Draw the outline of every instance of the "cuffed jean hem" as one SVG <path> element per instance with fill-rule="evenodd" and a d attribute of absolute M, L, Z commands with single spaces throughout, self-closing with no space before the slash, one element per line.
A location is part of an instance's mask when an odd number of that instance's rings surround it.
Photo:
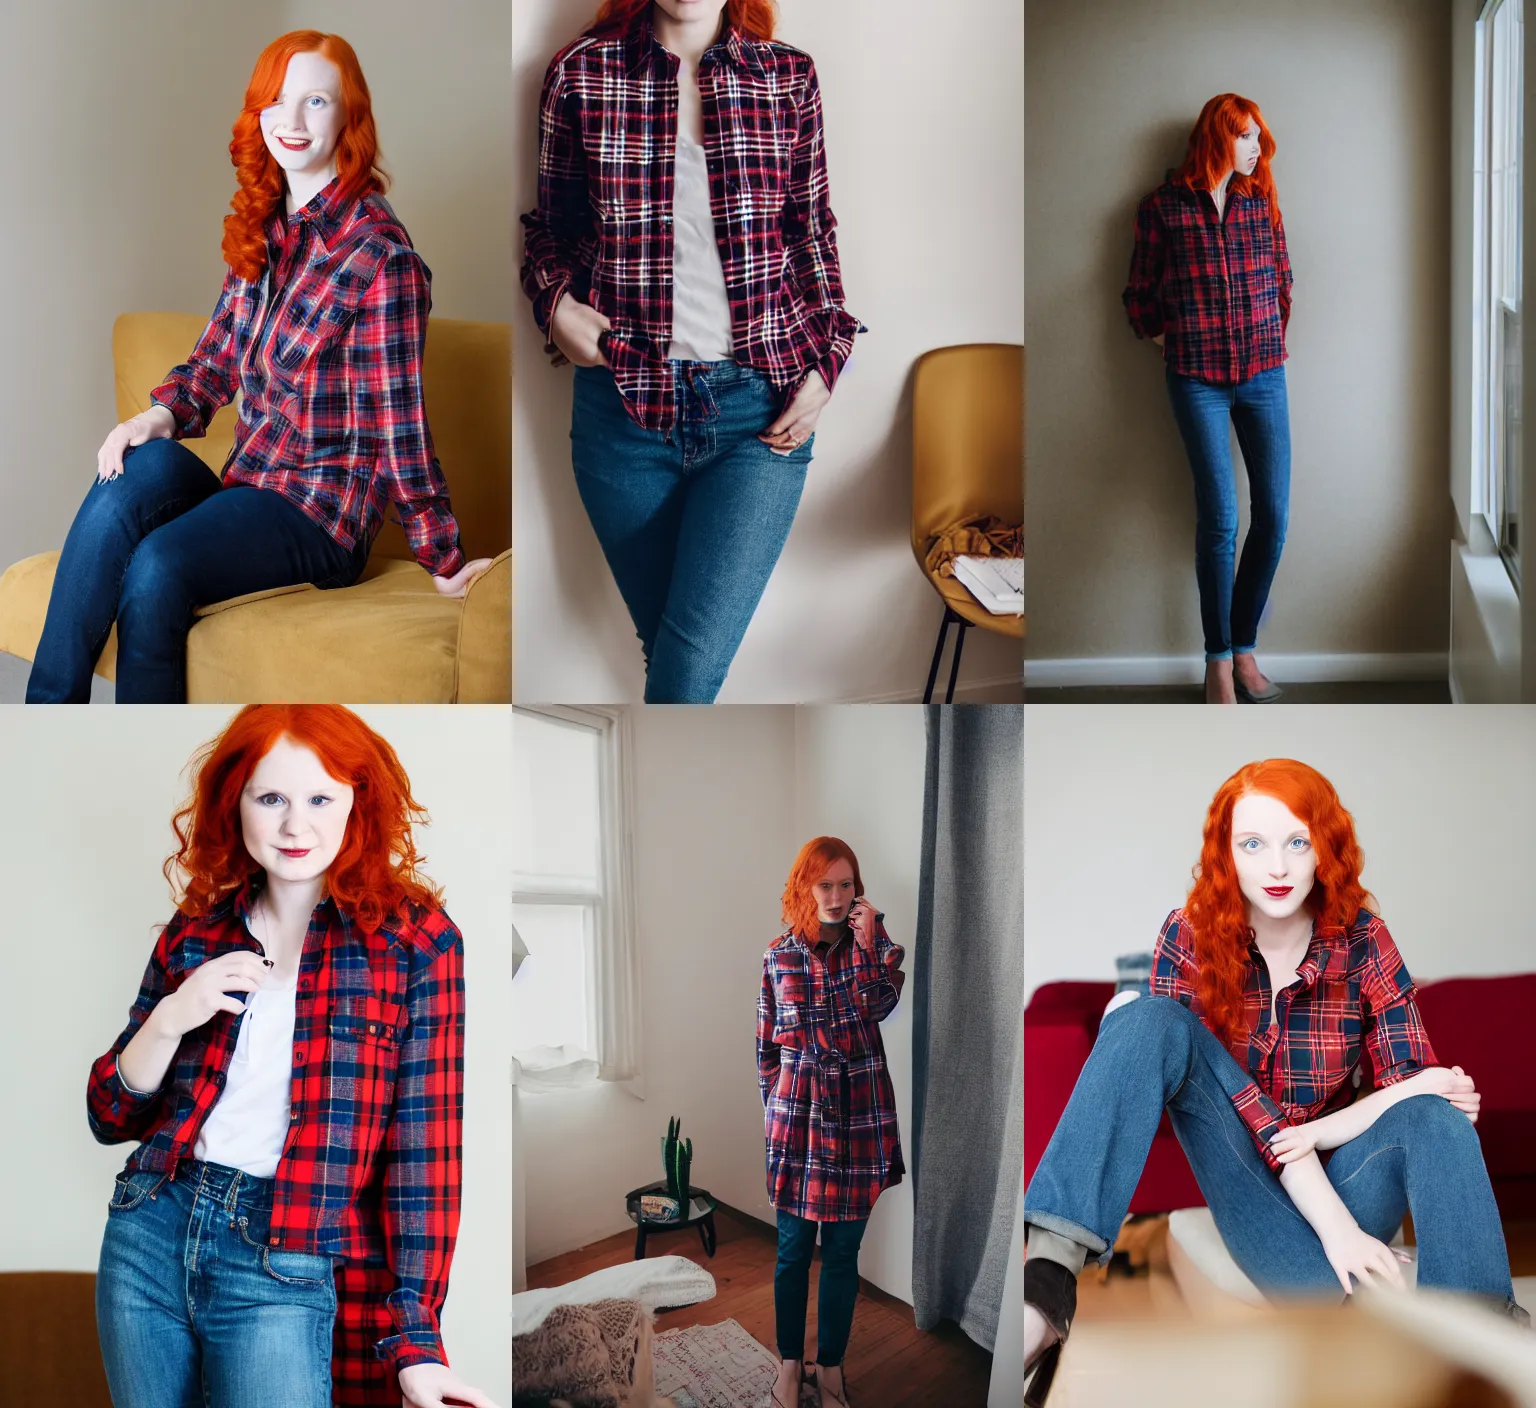
<path fill-rule="evenodd" d="M 1223 661 L 1231 660 L 1236 652 L 1231 649 L 1218 653 L 1213 653 L 1207 652 L 1205 655 L 1205 663 L 1217 663 Z"/>
<path fill-rule="evenodd" d="M 1083 1246 L 1088 1251 L 1088 1261 L 1101 1266 L 1106 1265 L 1113 1255 L 1113 1246 L 1094 1232 L 1061 1216 L 1049 1212 L 1032 1210 L 1026 1205 L 1024 1216 L 1027 1243 L 1027 1227 L 1034 1226 L 1069 1239 Z"/>

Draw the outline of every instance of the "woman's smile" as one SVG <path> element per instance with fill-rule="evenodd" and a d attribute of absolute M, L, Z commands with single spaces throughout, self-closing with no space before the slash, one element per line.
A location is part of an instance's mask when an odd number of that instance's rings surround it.
<path fill-rule="evenodd" d="M 312 138 L 291 138 L 279 136 L 275 138 L 285 149 L 296 152 L 307 150 L 312 144 Z"/>

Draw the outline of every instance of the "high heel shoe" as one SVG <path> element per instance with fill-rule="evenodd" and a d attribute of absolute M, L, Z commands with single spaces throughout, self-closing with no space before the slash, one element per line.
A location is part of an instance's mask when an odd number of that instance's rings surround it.
<path fill-rule="evenodd" d="M 1042 1257 L 1025 1259 L 1024 1300 L 1041 1314 L 1058 1337 L 1025 1365 L 1026 1375 L 1034 1372 L 1024 1398 L 1024 1408 L 1043 1408 L 1058 1367 L 1063 1344 L 1069 1335 L 1077 1301 L 1077 1279 L 1066 1267 Z"/>
<path fill-rule="evenodd" d="M 848 1390 L 845 1375 L 840 1392 L 828 1388 L 822 1378 L 819 1365 L 816 1383 L 818 1394 L 818 1408 L 853 1408 L 852 1402 L 848 1396 Z"/>
<path fill-rule="evenodd" d="M 778 1395 L 776 1382 L 770 1393 L 770 1400 L 771 1408 L 800 1408 L 801 1396 L 799 1389 L 801 1385 L 813 1382 L 806 1365 L 802 1363 L 801 1374 L 793 1403 L 788 1404 Z"/>

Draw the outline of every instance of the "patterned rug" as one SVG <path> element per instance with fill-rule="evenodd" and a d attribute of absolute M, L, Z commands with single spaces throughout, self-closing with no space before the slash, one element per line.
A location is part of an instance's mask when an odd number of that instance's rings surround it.
<path fill-rule="evenodd" d="M 767 1408 L 777 1369 L 778 1359 L 731 1318 L 719 1324 L 666 1331 L 654 1336 L 655 1390 L 658 1396 L 670 1397 L 676 1408 Z M 815 1396 L 809 1385 L 802 1385 L 802 1405 L 815 1405 Z"/>

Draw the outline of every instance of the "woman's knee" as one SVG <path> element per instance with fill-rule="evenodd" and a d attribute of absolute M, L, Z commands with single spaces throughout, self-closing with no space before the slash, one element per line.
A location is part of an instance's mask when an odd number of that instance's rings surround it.
<path fill-rule="evenodd" d="M 816 1239 L 816 1224 L 808 1223 L 787 1226 L 781 1221 L 778 1231 L 777 1262 L 781 1269 L 800 1269 L 809 1267 L 814 1251 Z"/>
<path fill-rule="evenodd" d="M 1414 1143 L 1428 1140 L 1440 1143 L 1450 1141 L 1480 1147 L 1472 1120 L 1442 1096 L 1434 1094 L 1423 1094 L 1409 1097 L 1392 1106 L 1380 1117 L 1387 1130 L 1403 1138 L 1404 1143 L 1411 1147 Z"/>
<path fill-rule="evenodd" d="M 164 614 L 177 615 L 185 613 L 193 605 L 181 555 L 156 532 L 151 532 L 136 548 L 125 572 L 119 595 L 119 615 L 149 611 L 158 616 Z"/>

